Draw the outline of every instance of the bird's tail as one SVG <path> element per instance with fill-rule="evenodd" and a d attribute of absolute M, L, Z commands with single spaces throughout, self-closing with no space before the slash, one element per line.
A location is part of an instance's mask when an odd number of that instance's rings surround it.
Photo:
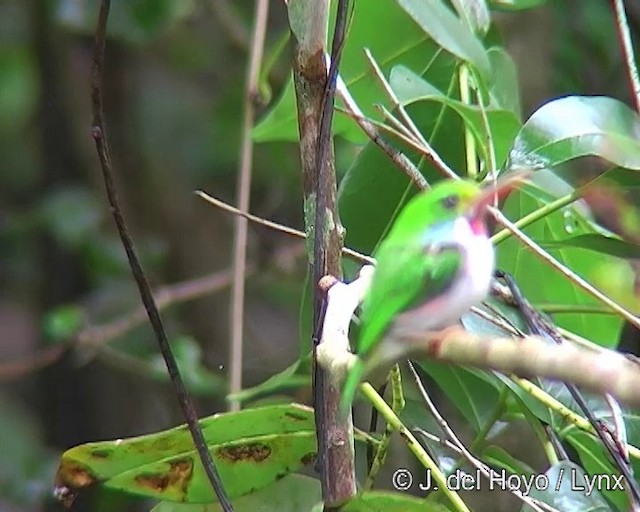
<path fill-rule="evenodd" d="M 339 408 L 341 414 L 346 415 L 350 408 L 361 380 L 365 371 L 365 366 L 362 360 L 359 357 L 349 371 L 343 387 Z"/>

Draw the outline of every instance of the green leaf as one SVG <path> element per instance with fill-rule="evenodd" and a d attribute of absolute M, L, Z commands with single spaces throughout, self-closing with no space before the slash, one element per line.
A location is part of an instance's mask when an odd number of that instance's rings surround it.
<path fill-rule="evenodd" d="M 531 498 L 540 500 L 560 510 L 568 512 L 572 511 L 579 512 L 600 512 L 611 511 L 610 507 L 597 488 L 590 493 L 586 492 L 585 485 L 586 474 L 580 466 L 569 461 L 563 461 L 554 465 L 546 471 L 544 481 L 548 483 L 548 488 L 543 490 L 543 485 L 533 486 L 529 495 Z M 526 505 L 522 508 L 522 512 L 533 512 L 532 508 Z"/>
<path fill-rule="evenodd" d="M 257 491 L 233 500 L 234 509 L 239 512 L 247 511 L 256 512 L 310 512 L 316 504 L 322 500 L 320 485 L 319 481 L 311 477 L 295 474 L 290 474 Z M 221 512 L 222 508 L 218 503 L 212 504 L 183 504 L 167 502 L 163 502 L 154 507 L 150 512 Z"/>
<path fill-rule="evenodd" d="M 497 267 L 509 273 L 514 277 L 525 297 L 532 303 L 556 303 L 591 306 L 599 302 L 565 278 L 512 237 L 497 245 Z M 620 318 L 611 315 L 579 313 L 572 312 L 557 315 L 554 319 L 559 326 L 572 331 L 604 346 L 612 347 L 617 345 L 622 322 Z M 535 241 L 549 241 L 565 239 L 568 233 L 577 236 L 594 233 L 588 222 L 587 224 L 572 206 L 563 210 L 554 212 L 524 228 L 524 232 Z M 524 185 L 510 195 L 504 205 L 503 211 L 508 218 L 517 219 L 539 208 L 552 199 L 548 193 L 532 185 Z M 566 266 L 578 274 L 588 279 L 607 256 L 575 247 L 564 247 L 560 249 L 550 249 L 549 253 Z"/>
<path fill-rule="evenodd" d="M 636 245 L 617 238 L 609 237 L 595 233 L 588 233 L 559 240 L 552 240 L 548 241 L 542 240 L 539 242 L 541 246 L 547 249 L 557 249 L 565 247 L 574 247 L 609 255 L 614 257 L 630 259 L 640 257 L 640 248 Z"/>
<path fill-rule="evenodd" d="M 467 24 L 473 31 L 482 35 L 486 34 L 489 28 L 491 20 L 489 11 L 486 0 L 452 0 L 452 3 L 461 19 L 465 20 Z"/>
<path fill-rule="evenodd" d="M 466 62 L 474 65 L 485 78 L 490 72 L 490 67 L 486 52 L 482 44 L 464 23 L 457 17 L 439 0 L 397 0 L 399 4 L 424 31 L 444 49 Z"/>
<path fill-rule="evenodd" d="M 460 101 L 448 97 L 428 82 L 404 66 L 400 65 L 392 69 L 389 81 L 401 104 L 406 105 L 421 101 L 434 101 L 453 109 L 463 120 L 470 129 L 479 144 L 479 148 L 483 151 L 485 162 L 488 158 L 485 127 L 481 111 L 479 107 L 468 105 Z M 501 165 L 506 159 L 514 139 L 520 127 L 520 123 L 512 112 L 492 107 L 485 107 L 490 131 L 493 137 L 497 163 Z"/>
<path fill-rule="evenodd" d="M 598 475 L 602 475 L 602 479 L 612 478 L 612 475 L 618 475 L 619 471 L 615 469 L 613 465 L 609 463 L 609 455 L 599 439 L 595 438 L 592 434 L 587 433 L 576 428 L 572 428 L 564 437 L 576 450 L 585 470 L 591 477 L 599 478 Z M 598 490 L 616 506 L 618 510 L 629 510 L 629 503 L 625 491 L 613 490 L 613 482 L 609 485 L 599 485 Z"/>
<path fill-rule="evenodd" d="M 620 101 L 605 97 L 570 96 L 549 102 L 533 113 L 523 126 L 516 138 L 509 157 L 511 166 L 516 167 L 552 168 L 562 163 L 575 158 L 588 155 L 597 156 L 622 167 L 633 169 L 640 169 L 640 116 Z"/>
<path fill-rule="evenodd" d="M 517 69 L 515 63 L 507 51 L 500 47 L 493 47 L 488 50 L 487 54 L 491 65 L 491 75 L 489 79 L 489 91 L 498 108 L 509 111 L 514 114 L 517 120 L 521 123 L 521 108 L 519 86 L 517 73 Z"/>
<path fill-rule="evenodd" d="M 299 359 L 292 364 L 280 372 L 273 375 L 263 382 L 253 387 L 245 389 L 226 398 L 230 401 L 238 401 L 242 403 L 249 401 L 255 400 L 263 396 L 275 393 L 287 388 L 298 387 L 310 384 L 310 375 L 299 373 L 301 362 Z"/>
<path fill-rule="evenodd" d="M 502 380 L 513 393 L 515 400 L 515 404 L 510 407 L 521 413 L 523 408 L 530 412 L 544 423 L 551 424 L 553 416 L 547 407 L 534 397 L 515 383 L 508 377 L 497 372 L 497 377 Z"/>
<path fill-rule="evenodd" d="M 496 378 L 489 374 L 474 369 L 461 367 L 456 365 L 443 364 L 424 360 L 419 362 L 419 366 L 430 376 L 458 409 L 476 432 L 481 430 L 491 417 L 499 398 L 500 385 Z"/>
<path fill-rule="evenodd" d="M 528 477 L 534 475 L 535 471 L 527 464 L 517 459 L 502 448 L 494 445 L 491 445 L 482 450 L 481 459 L 492 467 L 497 467 L 503 469 L 511 474 Z"/>
<path fill-rule="evenodd" d="M 388 100 L 384 97 L 363 53 L 363 48 L 368 48 L 385 74 L 396 64 L 400 62 L 415 69 L 422 69 L 441 51 L 435 42 L 428 39 L 420 28 L 411 22 L 395 0 L 377 0 L 373 2 L 354 2 L 353 7 L 353 20 L 350 26 L 343 51 L 340 68 L 340 75 L 357 103 L 366 116 L 380 120 L 382 115 L 374 106 L 375 102 L 389 105 Z M 253 130 L 253 139 L 257 142 L 280 140 L 294 141 L 298 139 L 297 112 L 292 78 L 290 78 L 281 96 L 275 105 Z M 337 115 L 334 120 L 333 133 L 342 135 L 350 140 L 361 143 L 368 140 L 354 121 L 346 116 Z M 385 27 L 385 31 L 378 28 Z"/>
<path fill-rule="evenodd" d="M 56 479 L 57 487 L 63 486 L 75 493 L 88 486 L 99 483 L 111 489 L 168 501 L 191 503 L 213 503 L 215 497 L 193 446 L 193 442 L 186 424 L 166 431 L 128 439 L 84 444 L 68 450 L 63 454 Z M 312 409 L 296 404 L 251 409 L 216 415 L 201 420 L 203 435 L 214 459 L 225 489 L 232 500 L 266 486 L 285 475 L 313 462 L 316 450 L 315 422 Z"/>
<path fill-rule="evenodd" d="M 355 499 L 350 501 L 341 508 L 341 512 L 384 512 L 391 511 L 414 512 L 447 512 L 449 509 L 439 504 L 410 496 L 406 494 L 387 492 L 374 491 L 362 493 Z M 414 487 L 418 488 L 418 483 L 416 482 Z"/>
<path fill-rule="evenodd" d="M 512 11 L 525 10 L 533 8 L 545 4 L 548 0 L 490 0 L 490 5 L 492 9 Z"/>
<path fill-rule="evenodd" d="M 342 222 L 347 231 L 346 244 L 356 250 L 366 253 L 370 253 L 398 211 L 399 207 L 417 192 L 404 173 L 393 164 L 387 155 L 370 141 L 361 151 L 340 184 L 338 194 L 338 204 Z M 463 143 L 463 126 L 460 117 L 451 109 L 444 108 L 441 104 L 426 101 L 410 105 L 407 109 L 414 123 L 444 160 L 454 168 L 462 168 L 464 164 L 464 152 L 459 150 Z M 441 177 L 426 160 L 422 160 L 415 152 L 392 140 L 393 145 L 406 154 L 432 183 Z M 431 67 L 427 75 L 436 79 L 437 70 Z"/>

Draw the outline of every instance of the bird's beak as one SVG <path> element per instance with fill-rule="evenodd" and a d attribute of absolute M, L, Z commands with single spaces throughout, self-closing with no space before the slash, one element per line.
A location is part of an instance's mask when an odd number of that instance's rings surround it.
<path fill-rule="evenodd" d="M 473 201 L 470 208 L 469 217 L 473 219 L 478 219 L 483 218 L 487 208 L 492 205 L 497 206 L 498 201 L 505 198 L 507 194 L 516 188 L 519 184 L 524 182 L 532 171 L 531 170 L 515 171 L 491 184 L 483 188 L 480 193 Z"/>

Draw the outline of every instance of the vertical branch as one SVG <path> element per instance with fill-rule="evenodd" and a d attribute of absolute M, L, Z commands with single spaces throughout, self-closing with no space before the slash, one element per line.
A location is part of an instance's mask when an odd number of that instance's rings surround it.
<path fill-rule="evenodd" d="M 263 53 L 267 19 L 268 15 L 268 0 L 256 0 L 254 27 L 247 76 L 247 81 L 244 102 L 244 116 L 243 120 L 240 165 L 237 187 L 238 208 L 243 211 L 249 211 L 249 205 L 253 148 L 251 133 L 255 117 L 255 108 L 258 97 L 258 84 L 260 68 Z M 241 216 L 236 216 L 235 229 L 232 298 L 231 325 L 231 341 L 229 361 L 230 377 L 230 392 L 233 396 L 242 389 L 242 366 L 244 311 L 244 297 L 246 262 L 247 230 L 248 220 Z M 230 404 L 230 410 L 239 410 L 239 402 L 233 400 Z"/>
<path fill-rule="evenodd" d="M 635 105 L 636 111 L 640 112 L 640 80 L 635 62 L 634 52 L 623 0 L 613 0 L 613 4 L 617 30 L 622 49 L 629 78 L 631 90 Z"/>
<path fill-rule="evenodd" d="M 348 2 L 340 0 L 333 42 L 331 68 L 328 74 L 325 56 L 329 0 L 290 0 L 288 4 L 290 26 L 294 42 L 294 79 L 297 103 L 303 178 L 305 219 L 307 239 L 314 244 L 308 248 L 313 283 L 317 284 L 324 275 L 341 276 L 342 229 L 336 206 L 336 183 L 331 128 L 338 65 L 345 34 Z M 325 507 L 334 508 L 354 496 L 356 491 L 354 466 L 353 427 L 350 415 L 339 415 L 340 386 L 316 361 L 316 350 L 324 319 L 325 296 L 316 285 L 313 297 L 314 367 L 314 403 L 318 444 L 318 461 Z"/>
<path fill-rule="evenodd" d="M 182 380 L 165 331 L 160 314 L 154 299 L 148 282 L 136 253 L 132 239 L 123 217 L 112 172 L 103 114 L 103 70 L 105 57 L 106 31 L 111 0 L 102 0 L 95 35 L 91 88 L 91 98 L 93 118 L 92 125 L 92 135 L 94 139 L 106 190 L 112 213 L 135 280 L 141 297 L 166 365 L 172 383 L 202 464 L 220 504 L 225 512 L 232 512 L 233 508 L 227 496 L 199 425 L 197 414 Z"/>

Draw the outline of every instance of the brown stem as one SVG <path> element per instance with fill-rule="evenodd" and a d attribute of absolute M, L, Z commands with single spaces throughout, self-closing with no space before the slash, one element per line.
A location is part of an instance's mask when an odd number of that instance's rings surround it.
<path fill-rule="evenodd" d="M 337 71 L 344 39 L 348 2 L 340 0 L 332 49 L 331 69 L 328 76 L 325 55 L 325 34 L 328 18 L 328 0 L 300 0 L 289 5 L 289 20 L 294 43 L 294 80 L 297 103 L 303 178 L 306 230 L 308 239 L 314 241 L 310 257 L 313 283 L 318 283 L 325 274 L 341 275 L 342 230 L 336 206 L 336 183 L 331 128 Z M 340 388 L 314 358 L 314 403 L 318 444 L 318 463 L 321 476 L 323 499 L 326 508 L 335 508 L 356 494 L 351 415 L 339 415 Z M 325 294 L 315 285 L 313 292 L 313 312 L 314 356 L 321 335 L 325 306 Z"/>
<path fill-rule="evenodd" d="M 92 134 L 94 139 L 106 190 L 112 213 L 135 280 L 168 370 L 169 375 L 203 466 L 222 508 L 226 512 L 233 512 L 233 507 L 227 496 L 199 425 L 199 419 L 180 375 L 177 363 L 171 350 L 164 327 L 149 284 L 141 266 L 121 210 L 112 170 L 103 116 L 103 70 L 105 57 L 106 31 L 111 0 L 102 0 L 95 35 L 91 89 L 91 97 L 93 117 Z"/>

